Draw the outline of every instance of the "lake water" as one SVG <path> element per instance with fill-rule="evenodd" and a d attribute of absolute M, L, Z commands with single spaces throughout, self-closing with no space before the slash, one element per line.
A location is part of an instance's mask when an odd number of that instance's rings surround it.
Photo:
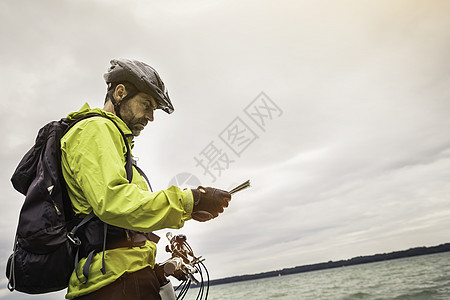
<path fill-rule="evenodd" d="M 406 258 L 352 266 L 262 279 L 211 286 L 209 292 L 208 300 L 268 299 L 309 300 L 331 299 L 344 300 L 355 300 L 359 299 L 376 300 L 394 299 L 399 300 L 450 300 L 450 252 L 443 253 Z M 185 299 L 192 300 L 196 299 L 198 289 L 190 289 Z"/>

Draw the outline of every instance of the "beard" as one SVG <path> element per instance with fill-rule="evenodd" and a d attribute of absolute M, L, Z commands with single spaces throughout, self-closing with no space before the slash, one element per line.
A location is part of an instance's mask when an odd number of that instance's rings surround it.
<path fill-rule="evenodd" d="M 141 132 L 145 127 L 147 123 L 147 121 L 144 117 L 144 119 L 140 118 L 142 119 L 134 119 L 128 124 L 127 122 L 126 124 L 129 128 L 134 136 L 139 136 Z"/>
<path fill-rule="evenodd" d="M 143 130 L 146 125 L 147 125 L 148 121 L 145 117 L 137 118 L 130 104 L 131 104 L 129 100 L 121 105 L 119 109 L 120 111 L 121 118 L 130 130 L 132 132 L 133 136 L 139 136 L 141 131 Z"/>
<path fill-rule="evenodd" d="M 129 118 L 125 117 L 127 116 L 122 116 L 122 119 L 127 126 L 130 130 L 132 132 L 133 136 L 139 136 L 141 132 L 145 127 L 148 122 L 146 118 L 134 118 L 136 117 Z"/>

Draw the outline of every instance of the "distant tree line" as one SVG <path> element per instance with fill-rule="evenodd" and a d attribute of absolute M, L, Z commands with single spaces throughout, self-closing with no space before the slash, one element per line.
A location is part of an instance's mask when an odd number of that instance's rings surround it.
<path fill-rule="evenodd" d="M 331 261 L 327 262 L 301 266 L 266 272 L 255 274 L 235 276 L 210 281 L 210 285 L 214 285 L 223 284 L 241 281 L 251 280 L 277 276 L 293 274 L 314 271 L 340 267 L 376 262 L 401 258 L 445 252 L 450 251 L 450 243 L 448 243 L 430 247 L 421 247 L 411 248 L 407 250 L 399 251 L 388 253 L 378 254 L 367 256 L 359 256 L 347 260 Z"/>

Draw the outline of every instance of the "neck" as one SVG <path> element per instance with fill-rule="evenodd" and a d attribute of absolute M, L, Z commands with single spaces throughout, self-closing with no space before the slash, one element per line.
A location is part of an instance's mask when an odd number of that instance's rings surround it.
<path fill-rule="evenodd" d="M 105 104 L 103 110 L 107 112 L 109 112 L 115 114 L 116 114 L 114 107 L 114 106 L 110 100 L 108 100 Z"/>

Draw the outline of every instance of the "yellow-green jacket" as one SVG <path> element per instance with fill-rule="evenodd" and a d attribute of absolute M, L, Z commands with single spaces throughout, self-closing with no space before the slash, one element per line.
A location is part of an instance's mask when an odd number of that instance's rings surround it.
<path fill-rule="evenodd" d="M 79 122 L 61 139 L 62 161 L 62 169 L 74 210 L 77 215 L 86 215 L 93 211 L 103 222 L 116 226 L 138 231 L 149 232 L 167 228 L 181 228 L 186 220 L 190 219 L 193 206 L 193 199 L 191 190 L 182 190 L 174 186 L 162 191 L 150 192 L 142 176 L 133 167 L 133 178 L 131 183 L 128 182 L 125 169 L 125 162 L 126 146 L 120 133 L 115 125 L 108 119 L 101 117 L 92 117 Z M 141 247 L 111 249 L 106 251 L 105 256 L 106 275 L 102 274 L 100 270 L 102 266 L 102 253 L 95 254 L 92 260 L 89 273 L 89 280 L 84 284 L 79 281 L 74 272 L 71 277 L 66 298 L 70 299 L 93 292 L 113 282 L 126 272 L 133 272 L 155 264 L 156 246 L 153 242 L 147 241 L 145 245 Z M 87 103 L 79 111 L 68 115 L 68 119 L 76 119 L 90 113 L 97 113 L 107 116 L 115 121 L 129 139 L 129 144 L 133 145 L 131 131 L 120 118 L 99 108 L 91 109 Z M 86 259 L 81 259 L 78 268 L 78 275 L 83 281 L 82 268 Z"/>

